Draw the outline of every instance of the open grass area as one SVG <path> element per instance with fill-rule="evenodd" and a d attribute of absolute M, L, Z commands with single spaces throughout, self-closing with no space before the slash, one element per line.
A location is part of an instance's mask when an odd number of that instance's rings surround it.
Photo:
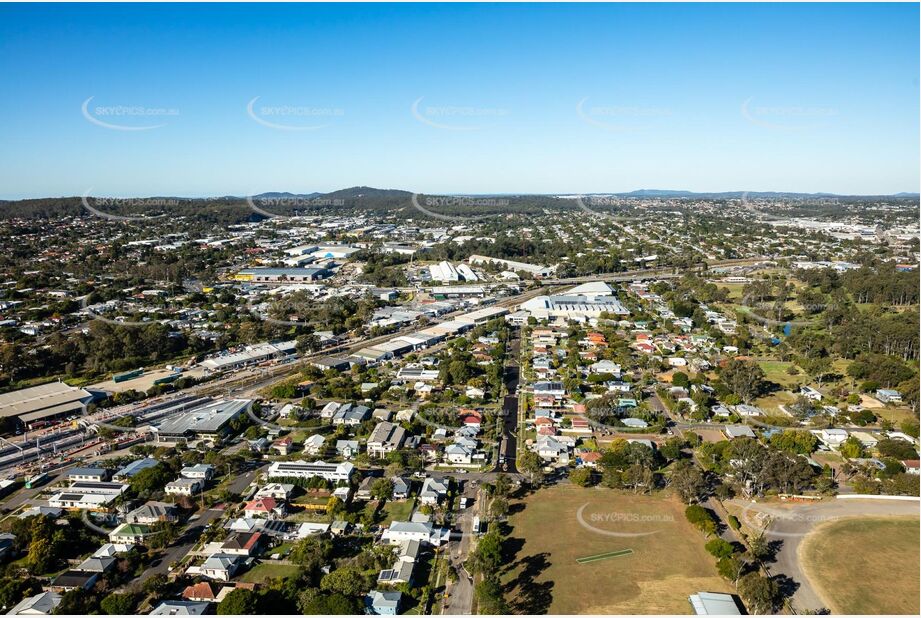
<path fill-rule="evenodd" d="M 561 485 L 542 489 L 513 505 L 509 524 L 507 568 L 502 577 L 515 613 L 592 614 L 691 613 L 688 596 L 699 591 L 730 592 L 731 586 L 717 575 L 714 559 L 704 549 L 705 538 L 685 520 L 683 505 L 676 499 L 665 495 L 645 496 L 602 488 L 582 488 L 572 485 Z M 612 536 L 616 534 L 640 534 L 644 536 Z M 633 554 L 619 553 L 631 549 Z"/>
<path fill-rule="evenodd" d="M 918 518 L 856 518 L 829 522 L 819 527 L 803 541 L 799 551 L 802 566 L 816 591 L 824 599 L 832 613 L 861 614 L 919 614 L 919 606 L 919 533 L 921 522 Z"/>
<path fill-rule="evenodd" d="M 271 578 L 282 578 L 296 574 L 300 568 L 292 565 L 264 562 L 259 564 L 240 576 L 239 581 L 250 583 L 262 583 Z"/>
<path fill-rule="evenodd" d="M 391 521 L 408 521 L 412 512 L 414 500 L 412 499 L 397 501 L 387 501 L 382 508 L 384 520 L 388 523 Z"/>
<path fill-rule="evenodd" d="M 791 375 L 787 372 L 790 367 L 795 365 L 791 362 L 787 362 L 776 360 L 768 361 L 756 361 L 765 373 L 766 379 L 785 387 L 798 382 L 803 377 L 800 372 L 795 375 Z"/>

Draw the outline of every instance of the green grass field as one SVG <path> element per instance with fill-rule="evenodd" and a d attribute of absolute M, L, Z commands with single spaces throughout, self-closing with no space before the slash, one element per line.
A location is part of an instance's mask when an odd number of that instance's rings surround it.
<path fill-rule="evenodd" d="M 825 601 L 832 612 L 842 614 L 900 614 L 919 615 L 919 559 L 919 533 L 921 522 L 918 518 L 856 518 L 829 522 L 823 525 L 805 539 L 799 550 L 803 568 L 816 591 Z"/>
<path fill-rule="evenodd" d="M 508 567 L 502 575 L 514 613 L 595 614 L 691 613 L 688 595 L 699 591 L 730 592 L 731 586 L 717 575 L 714 559 L 704 549 L 705 538 L 685 520 L 683 505 L 676 499 L 665 495 L 645 496 L 602 488 L 582 488 L 572 485 L 560 485 L 542 489 L 523 500 L 524 510 L 513 504 L 508 542 L 514 553 L 507 557 Z M 651 533 L 644 536 L 610 536 L 610 533 Z"/>
<path fill-rule="evenodd" d="M 260 584 L 271 578 L 283 578 L 295 574 L 299 571 L 299 567 L 293 565 L 279 564 L 264 562 L 257 565 L 242 575 L 238 580 L 243 582 Z"/>
<path fill-rule="evenodd" d="M 383 509 L 383 515 L 386 522 L 395 521 L 408 521 L 413 509 L 414 500 L 412 499 L 397 501 L 389 501 L 384 504 Z"/>

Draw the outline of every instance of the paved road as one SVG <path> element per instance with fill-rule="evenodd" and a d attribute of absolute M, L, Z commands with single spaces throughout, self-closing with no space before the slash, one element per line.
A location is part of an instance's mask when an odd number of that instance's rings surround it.
<path fill-rule="evenodd" d="M 500 456 L 505 456 L 505 464 L 500 464 L 498 460 L 493 472 L 505 471 L 512 474 L 517 473 L 516 459 L 517 453 L 518 425 L 518 410 L 519 404 L 517 392 L 520 376 L 519 358 L 520 354 L 520 339 L 519 332 L 516 328 L 508 344 L 503 378 L 507 394 L 503 399 L 502 409 L 503 413 L 503 432 L 499 450 Z"/>
<path fill-rule="evenodd" d="M 740 500 L 731 500 L 734 505 L 744 508 L 742 516 L 752 528 L 759 529 L 766 523 L 765 535 L 770 540 L 783 541 L 775 562 L 768 567 L 772 575 L 783 574 L 800 584 L 790 602 L 798 613 L 826 608 L 828 604 L 810 582 L 801 567 L 799 552 L 803 539 L 820 524 L 842 518 L 866 516 L 890 516 L 919 515 L 919 501 L 868 499 L 835 499 L 812 503 L 757 503 Z"/>
<path fill-rule="evenodd" d="M 459 541 L 452 544 L 446 557 L 458 574 L 458 579 L 449 589 L 449 594 L 442 613 L 452 615 L 471 615 L 474 588 L 472 579 L 464 567 L 473 541 L 473 519 L 476 514 L 480 504 L 479 494 L 474 505 L 462 511 L 455 522 L 461 534 Z"/>

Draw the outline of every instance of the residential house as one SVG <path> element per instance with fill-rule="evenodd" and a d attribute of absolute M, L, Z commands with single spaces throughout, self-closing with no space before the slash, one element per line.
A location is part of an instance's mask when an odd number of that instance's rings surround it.
<path fill-rule="evenodd" d="M 198 479 L 184 478 L 180 478 L 165 485 L 165 492 L 170 495 L 189 496 L 194 496 L 199 494 L 204 488 L 204 481 Z"/>
<path fill-rule="evenodd" d="M 902 402 L 902 397 L 898 390 L 891 389 L 878 389 L 875 394 L 876 397 L 880 402 L 898 404 Z"/>
<path fill-rule="evenodd" d="M 337 440 L 336 445 L 336 449 L 337 455 L 347 460 L 351 459 L 355 456 L 359 454 L 360 450 L 359 442 L 356 440 Z"/>
<path fill-rule="evenodd" d="M 446 528 L 437 528 L 430 522 L 405 522 L 393 521 L 389 527 L 383 532 L 381 540 L 392 545 L 399 545 L 408 541 L 416 541 L 422 544 L 432 545 L 437 547 L 450 539 L 450 530 Z"/>
<path fill-rule="evenodd" d="M 213 478 L 215 469 L 213 465 L 200 463 L 192 466 L 187 466 L 181 469 L 180 476 L 184 478 L 197 479 L 206 482 Z"/>
<path fill-rule="evenodd" d="M 753 430 L 748 425 L 728 425 L 724 427 L 723 434 L 730 440 L 737 438 L 744 437 L 755 438 L 756 436 Z"/>
<path fill-rule="evenodd" d="M 368 455 L 374 458 L 382 458 L 389 454 L 401 448 L 406 440 L 406 432 L 401 426 L 388 422 L 382 422 L 377 425 L 368 439 L 367 446 Z"/>
<path fill-rule="evenodd" d="M 202 565 L 198 568 L 197 573 L 208 578 L 220 581 L 229 581 L 239 568 L 242 563 L 240 556 L 223 553 L 216 553 L 209 556 Z"/>
<path fill-rule="evenodd" d="M 445 480 L 439 480 L 429 477 L 424 481 L 418 497 L 422 504 L 434 505 L 439 503 L 447 494 L 449 485 L 449 481 Z"/>
<path fill-rule="evenodd" d="M 392 499 L 397 500 L 407 499 L 409 496 L 411 485 L 410 480 L 399 476 L 395 476 L 391 478 L 392 486 L 393 484 Z"/>
<path fill-rule="evenodd" d="M 83 590 L 88 591 L 94 587 L 101 574 L 97 572 L 84 572 L 73 570 L 67 570 L 53 578 L 49 586 L 50 591 L 59 593 L 68 592 L 74 590 Z"/>
<path fill-rule="evenodd" d="M 151 611 L 149 615 L 178 616 L 185 616 L 202 615 L 206 613 L 209 608 L 209 603 L 205 602 L 184 601 L 176 600 L 165 600 L 161 602 Z"/>
<path fill-rule="evenodd" d="M 365 598 L 366 612 L 375 615 L 395 615 L 399 614 L 402 597 L 402 593 L 398 591 L 386 591 L 372 590 Z"/>
<path fill-rule="evenodd" d="M 53 614 L 56 608 L 60 603 L 62 599 L 61 595 L 55 592 L 42 592 L 30 597 L 27 597 L 14 606 L 11 610 L 6 613 L 9 615 L 48 615 Z"/>
<path fill-rule="evenodd" d="M 179 511 L 175 504 L 154 501 L 150 501 L 129 512 L 125 517 L 125 522 L 130 523 L 145 524 L 149 525 L 161 522 L 174 522 L 179 520 Z"/>
<path fill-rule="evenodd" d="M 260 532 L 242 533 L 235 532 L 230 534 L 221 546 L 221 553 L 228 554 L 246 556 L 253 556 L 257 555 L 261 552 L 263 545 L 263 536 Z"/>
<path fill-rule="evenodd" d="M 258 490 L 254 496 L 254 499 L 271 498 L 275 499 L 277 501 L 288 501 L 296 486 L 292 484 L 274 483 L 269 483 Z"/>
<path fill-rule="evenodd" d="M 325 438 L 321 435 L 315 434 L 306 438 L 303 443 L 303 452 L 310 455 L 320 455 L 325 445 Z"/>
<path fill-rule="evenodd" d="M 272 443 L 271 449 L 282 456 L 286 456 L 294 452 L 294 442 L 291 437 L 285 436 L 287 437 L 279 438 Z"/>
<path fill-rule="evenodd" d="M 271 497 L 264 497 L 247 502 L 244 506 L 244 517 L 251 518 L 258 518 L 275 519 L 284 517 L 285 511 L 284 503 L 278 501 Z"/>
<path fill-rule="evenodd" d="M 101 467 L 78 467 L 72 469 L 67 475 L 67 479 L 72 482 L 82 481 L 95 482 L 104 482 L 108 481 L 109 475 L 109 470 Z"/>

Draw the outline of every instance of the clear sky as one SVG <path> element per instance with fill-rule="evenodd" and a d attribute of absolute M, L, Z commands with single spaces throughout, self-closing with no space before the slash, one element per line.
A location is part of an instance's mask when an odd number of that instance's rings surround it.
<path fill-rule="evenodd" d="M 268 191 L 313 192 L 363 185 L 436 193 L 579 193 L 641 189 L 826 191 L 853 195 L 919 191 L 919 8 L 917 4 L 405 5 L 0 5 L 0 198 L 93 194 L 117 196 L 250 194 Z"/>

